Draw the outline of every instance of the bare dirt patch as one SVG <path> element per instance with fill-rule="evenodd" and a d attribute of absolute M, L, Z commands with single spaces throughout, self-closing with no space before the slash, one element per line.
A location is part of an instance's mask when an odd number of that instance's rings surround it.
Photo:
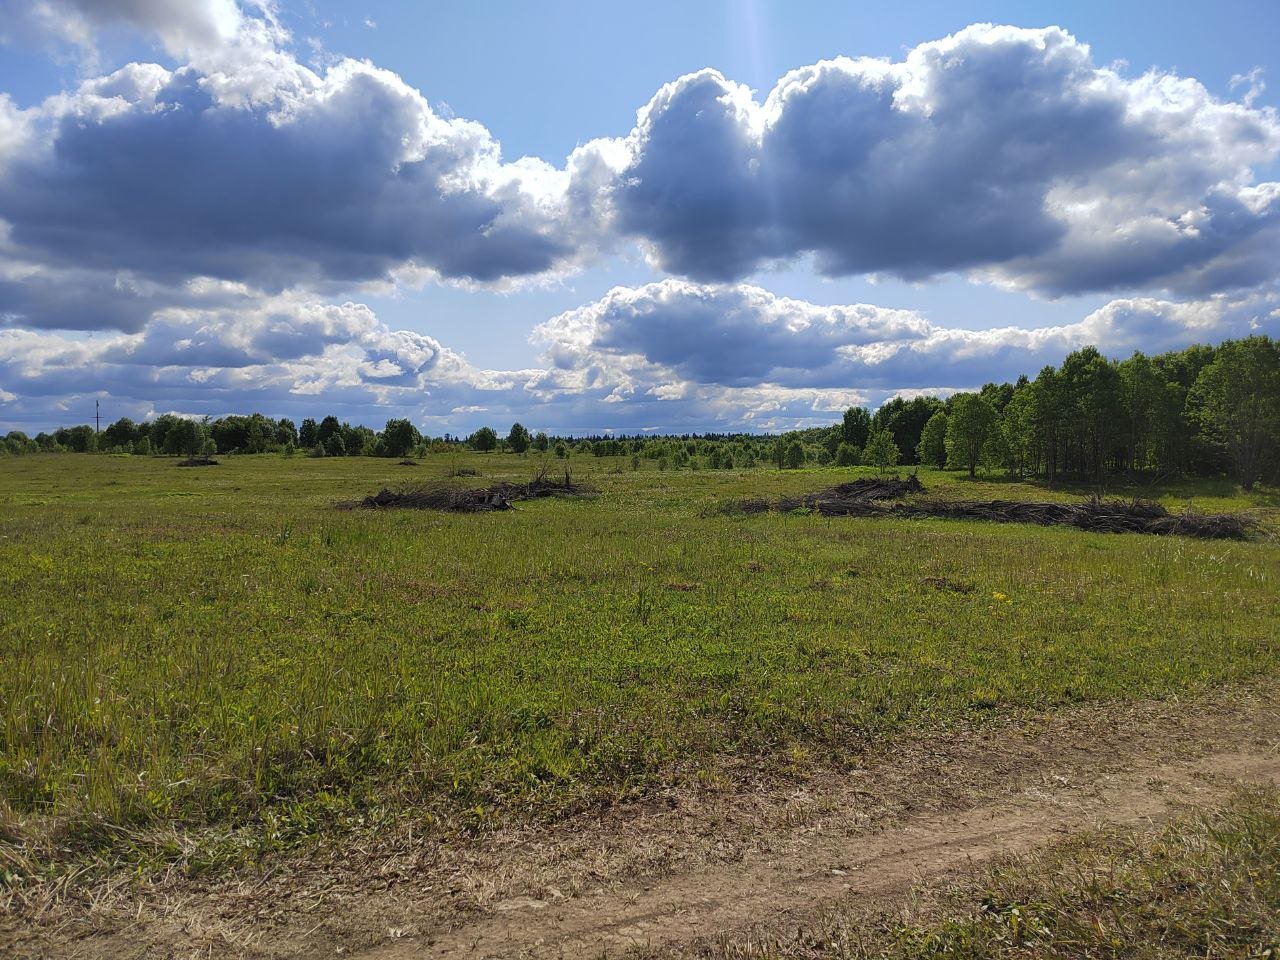
<path fill-rule="evenodd" d="M 813 911 L 851 899 L 892 906 L 919 882 L 965 871 L 992 857 L 1029 850 L 1083 827 L 1158 818 L 1185 803 L 1217 803 L 1237 780 L 1280 781 L 1280 688 L 1273 682 L 1192 700 L 1088 705 L 1016 721 L 987 722 L 886 745 L 851 770 L 812 770 L 787 782 L 753 782 L 750 770 L 722 770 L 723 779 L 579 815 L 557 824 L 514 826 L 472 838 L 415 834 L 412 825 L 308 858 L 286 857 L 263 864 L 259 872 L 210 882 L 173 878 L 138 888 L 97 889 L 12 909 L 0 926 L 0 944 L 19 957 L 233 956 L 256 957 L 476 957 L 617 955 L 632 947 L 692 950 L 705 938 L 795 925 Z"/>

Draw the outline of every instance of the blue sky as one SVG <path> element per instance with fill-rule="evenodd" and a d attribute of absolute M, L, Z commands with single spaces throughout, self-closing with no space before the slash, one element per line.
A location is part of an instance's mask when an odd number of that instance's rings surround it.
<path fill-rule="evenodd" d="M 849 401 L 875 405 L 895 393 L 957 390 L 1036 369 L 1086 341 L 1119 356 L 1276 328 L 1280 216 L 1275 47 L 1277 4 L 657 3 L 619 7 L 578 3 L 370 4 L 49 0 L 45 5 L 0 3 L 0 427 L 44 428 L 77 417 L 96 397 L 127 416 L 259 409 L 278 415 L 338 414 L 371 425 L 404 413 L 435 433 L 517 418 L 554 430 L 773 429 L 825 421 Z M 835 68 L 784 75 L 841 56 Z"/>

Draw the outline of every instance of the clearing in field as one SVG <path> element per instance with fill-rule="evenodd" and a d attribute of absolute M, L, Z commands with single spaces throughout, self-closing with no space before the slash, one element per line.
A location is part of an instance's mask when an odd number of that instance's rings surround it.
<path fill-rule="evenodd" d="M 728 504 L 789 502 L 852 482 L 879 489 L 880 475 L 857 469 L 666 472 L 607 457 L 574 466 L 571 496 L 535 496 L 508 510 L 335 510 L 376 490 L 403 490 L 408 472 L 390 459 L 227 456 L 212 470 L 174 470 L 172 459 L 39 456 L 0 461 L 0 574 L 4 590 L 0 852 L 4 902 L 0 941 L 12 956 L 506 956 L 691 955 L 706 956 L 927 955 L 944 947 L 986 957 L 1138 948 L 1176 929 L 1184 952 L 1237 950 L 1275 937 L 1278 775 L 1276 495 L 1207 481 L 1140 492 L 1172 515 L 1245 514 L 1257 523 L 1239 540 L 1203 540 L 874 512 L 849 519 L 806 509 L 725 512 Z M 412 482 L 423 491 L 516 491 L 538 473 L 526 457 L 422 457 Z M 940 501 L 1080 502 L 1076 493 L 920 470 L 919 483 Z M 1104 905 L 1120 890 L 1145 906 L 1110 921 Z"/>

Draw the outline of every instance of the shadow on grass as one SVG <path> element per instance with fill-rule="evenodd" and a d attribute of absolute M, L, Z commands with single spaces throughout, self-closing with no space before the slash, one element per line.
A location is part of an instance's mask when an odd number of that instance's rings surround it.
<path fill-rule="evenodd" d="M 1247 498 L 1256 506 L 1280 509 L 1280 487 L 1261 485 L 1246 493 L 1234 479 L 1225 477 L 1203 478 L 1173 478 L 1130 476 L 1115 476 L 1102 479 L 1060 478 L 1050 482 L 1042 478 L 1019 478 L 1001 474 L 980 473 L 973 478 L 964 473 L 954 474 L 953 479 L 957 486 L 968 484 L 987 486 L 995 485 L 1024 486 L 1082 497 L 1100 495 L 1108 497 L 1154 499 L 1169 497 L 1182 499 L 1203 498 L 1230 499 Z"/>

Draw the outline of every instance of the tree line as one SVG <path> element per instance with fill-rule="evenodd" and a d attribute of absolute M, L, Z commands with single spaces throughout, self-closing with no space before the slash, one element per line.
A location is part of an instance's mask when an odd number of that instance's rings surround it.
<path fill-rule="evenodd" d="M 141 424 L 124 417 L 97 433 L 85 424 L 29 437 L 15 430 L 2 439 L 0 452 L 17 453 L 53 450 L 155 454 L 302 452 L 312 456 L 408 456 L 466 446 L 478 451 L 571 456 L 630 457 L 635 468 L 643 458 L 663 469 L 734 469 L 769 464 L 785 469 L 809 465 L 926 465 L 969 471 L 999 471 L 1018 477 L 1097 479 L 1109 474 L 1176 475 L 1234 475 L 1247 490 L 1258 482 L 1280 480 L 1280 344 L 1261 335 L 1152 356 L 1138 352 L 1122 362 L 1109 359 L 1092 346 L 1070 353 L 1060 366 L 1045 366 L 1037 375 L 947 396 L 894 397 L 873 412 L 859 406 L 848 409 L 837 424 L 777 435 L 731 434 L 559 437 L 513 424 L 504 436 L 488 425 L 466 437 L 425 437 L 408 419 L 391 419 L 381 431 L 340 421 L 334 415 L 295 423 L 258 414 L 197 420 L 167 414 Z"/>
<path fill-rule="evenodd" d="M 11 454 L 65 451 L 83 453 L 123 453 L 139 455 L 173 455 L 283 453 L 288 456 L 301 451 L 311 456 L 379 456 L 402 457 L 420 449 L 425 438 L 408 419 L 389 419 L 382 431 L 338 421 L 336 416 L 303 420 L 300 426 L 288 418 L 273 419 L 257 413 L 199 420 L 166 413 L 143 423 L 124 417 L 97 432 L 89 425 L 66 427 L 31 437 L 20 431 L 12 431 L 3 438 L 0 448 Z"/>
<path fill-rule="evenodd" d="M 814 464 L 894 466 L 920 464 L 969 471 L 999 471 L 1015 477 L 1090 480 L 1118 474 L 1158 477 L 1234 475 L 1247 490 L 1260 481 L 1280 482 L 1280 344 L 1264 335 L 1150 356 L 1137 351 L 1123 362 L 1109 359 L 1092 346 L 1070 353 L 1059 366 L 1045 366 L 1037 375 L 947 396 L 894 397 L 873 412 L 861 407 L 850 407 L 837 424 L 774 436 L 743 434 L 672 437 L 590 437 L 550 442 L 559 453 L 584 452 L 600 456 L 628 455 L 656 460 L 661 468 L 748 468 L 767 462 L 785 469 Z M 475 449 L 525 449 L 524 445 L 501 441 L 496 431 L 486 427 L 467 439 Z"/>

